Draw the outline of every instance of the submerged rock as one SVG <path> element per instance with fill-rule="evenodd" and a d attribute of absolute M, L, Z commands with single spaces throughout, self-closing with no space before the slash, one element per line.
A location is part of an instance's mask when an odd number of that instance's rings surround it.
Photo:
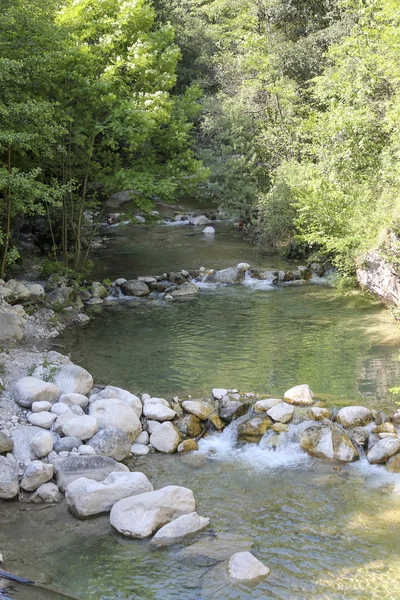
<path fill-rule="evenodd" d="M 258 578 L 267 576 L 270 572 L 270 569 L 253 556 L 250 552 L 238 552 L 231 556 L 228 566 L 228 572 L 230 577 L 239 580 L 253 580 Z"/>
<path fill-rule="evenodd" d="M 286 391 L 284 395 L 284 400 L 288 403 L 294 405 L 306 406 L 313 404 L 313 393 L 310 388 L 307 384 L 301 384 L 293 387 Z"/>
<path fill-rule="evenodd" d="M 357 449 L 347 434 L 337 426 L 333 425 L 327 425 L 317 424 L 309 427 L 304 430 L 300 437 L 300 445 L 303 450 L 315 458 L 324 458 L 337 460 L 343 462 L 352 462 L 359 459 L 359 455 Z"/>
<path fill-rule="evenodd" d="M 193 535 L 205 529 L 210 524 L 210 519 L 199 516 L 196 512 L 193 512 L 175 519 L 166 525 L 159 529 L 150 542 L 157 546 L 163 546 L 179 542 L 191 535 Z"/>
<path fill-rule="evenodd" d="M 110 474 L 104 481 L 99 482 L 86 478 L 80 478 L 70 483 L 67 487 L 65 496 L 67 503 L 73 514 L 81 518 L 88 517 L 110 511 L 115 503 L 125 498 L 148 492 L 153 491 L 153 487 L 150 482 L 144 474 L 139 472 L 116 472 Z"/>
<path fill-rule="evenodd" d="M 241 552 L 250 551 L 254 544 L 254 540 L 250 536 L 246 538 L 230 533 L 222 533 L 212 537 L 205 537 L 197 542 L 183 549 L 179 552 L 179 556 L 185 559 L 195 560 L 202 565 L 214 564 L 217 562 L 221 562 L 230 558 L 233 552 Z"/>
<path fill-rule="evenodd" d="M 151 535 L 161 527 L 171 521 L 185 514 L 193 513 L 195 510 L 195 500 L 192 491 L 187 488 L 176 486 L 168 486 L 158 490 L 145 493 L 123 499 L 116 503 L 111 510 L 110 519 L 111 525 L 120 533 L 128 537 L 139 538 L 149 537 Z"/>

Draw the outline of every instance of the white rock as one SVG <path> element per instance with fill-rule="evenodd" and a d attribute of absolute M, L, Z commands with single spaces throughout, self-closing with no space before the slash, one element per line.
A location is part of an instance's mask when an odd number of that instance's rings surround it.
<path fill-rule="evenodd" d="M 81 416 L 85 415 L 85 413 L 83 409 L 79 406 L 77 405 L 73 405 L 70 407 L 70 411 L 76 416 Z"/>
<path fill-rule="evenodd" d="M 195 416 L 201 420 L 206 420 L 211 414 L 215 412 L 215 408 L 210 404 L 202 401 L 196 400 L 183 401 L 182 406 L 185 411 Z"/>
<path fill-rule="evenodd" d="M 267 415 L 277 422 L 286 423 L 290 421 L 293 417 L 294 411 L 294 407 L 289 404 L 285 402 L 281 402 L 267 411 Z"/>
<path fill-rule="evenodd" d="M 32 439 L 30 443 L 31 448 L 37 458 L 42 458 L 48 455 L 53 449 L 54 439 L 51 433 L 47 431 L 43 431 L 43 432 L 36 434 Z"/>
<path fill-rule="evenodd" d="M 309 405 L 313 404 L 313 393 L 310 388 L 307 384 L 301 384 L 293 387 L 286 391 L 284 395 L 284 399 L 287 403 L 295 405 Z"/>
<path fill-rule="evenodd" d="M 149 435 L 147 431 L 143 431 L 134 439 L 135 444 L 139 444 L 146 445 L 149 443 Z"/>
<path fill-rule="evenodd" d="M 267 398 L 269 399 L 264 399 L 257 401 L 254 405 L 254 411 L 257 412 L 266 412 L 275 406 L 281 403 L 282 401 L 281 399 Z"/>
<path fill-rule="evenodd" d="M 59 415 L 53 425 L 53 431 L 59 435 L 63 433 L 63 428 L 67 421 L 76 418 L 76 415 L 73 414 L 69 408 L 68 411 L 64 412 L 63 414 Z"/>
<path fill-rule="evenodd" d="M 88 445 L 82 445 L 78 447 L 78 453 L 81 455 L 96 455 L 96 451 L 92 446 Z"/>
<path fill-rule="evenodd" d="M 152 435 L 161 424 L 159 421 L 157 421 L 149 420 L 147 423 L 148 433 L 149 431 L 150 436 Z"/>
<path fill-rule="evenodd" d="M 31 491 L 35 490 L 42 484 L 52 479 L 54 470 L 52 464 L 46 464 L 39 460 L 36 460 L 31 462 L 26 466 L 21 483 L 21 488 L 27 491 Z"/>
<path fill-rule="evenodd" d="M 81 517 L 86 517 L 110 511 L 114 504 L 124 498 L 130 497 L 152 491 L 153 487 L 145 475 L 139 472 L 113 472 L 104 481 L 98 482 L 92 479 L 84 478 L 77 479 L 68 485 L 66 491 L 66 500 L 73 513 Z"/>
<path fill-rule="evenodd" d="M 150 419 L 155 420 L 161 422 L 172 420 L 176 416 L 176 412 L 170 408 L 160 404 L 146 403 L 143 408 L 143 412 L 144 416 Z"/>
<path fill-rule="evenodd" d="M 162 398 L 155 397 L 151 397 L 145 394 L 142 397 L 142 401 L 144 405 L 153 404 L 161 404 L 166 407 L 170 406 L 167 400 L 166 400 Z"/>
<path fill-rule="evenodd" d="M 46 429 L 50 429 L 57 417 L 58 416 L 50 412 L 40 412 L 38 413 L 33 413 L 29 415 L 28 420 L 32 425 Z"/>
<path fill-rule="evenodd" d="M 149 454 L 150 450 L 148 446 L 143 444 L 138 443 L 134 443 L 131 447 L 131 452 L 133 455 L 142 456 Z"/>
<path fill-rule="evenodd" d="M 0 499 L 12 499 L 19 493 L 19 466 L 16 460 L 11 455 L 3 456 L 0 455 Z"/>
<path fill-rule="evenodd" d="M 48 504 L 56 503 L 62 500 L 62 494 L 54 483 L 48 482 L 39 486 L 37 490 L 29 497 L 29 502 L 38 503 L 42 502 Z"/>
<path fill-rule="evenodd" d="M 195 511 L 186 515 L 183 515 L 172 521 L 158 530 L 156 534 L 152 537 L 151 543 L 159 546 L 166 545 L 178 542 L 188 536 L 199 532 L 206 528 L 210 524 L 210 519 L 199 516 Z"/>
<path fill-rule="evenodd" d="M 46 412 L 50 411 L 53 405 L 50 402 L 46 401 L 38 401 L 32 403 L 31 409 L 33 413 L 37 413 L 46 411 Z"/>
<path fill-rule="evenodd" d="M 170 521 L 186 514 L 195 512 L 195 500 L 192 491 L 187 488 L 176 486 L 168 486 L 158 490 L 126 498 L 116 503 L 111 510 L 110 519 L 111 525 L 118 531 L 126 536 L 136 538 L 144 538 L 150 536 L 158 529 Z"/>
<path fill-rule="evenodd" d="M 220 400 L 225 396 L 229 393 L 228 392 L 226 389 L 220 388 L 215 388 L 212 390 L 212 394 L 215 399 Z"/>
<path fill-rule="evenodd" d="M 86 440 L 94 436 L 98 429 L 97 419 L 92 416 L 84 415 L 68 419 L 62 428 L 64 435 L 68 437 L 76 437 L 82 440 Z"/>
<path fill-rule="evenodd" d="M 58 416 L 62 415 L 63 414 L 71 412 L 68 406 L 68 405 L 58 402 L 54 404 L 53 403 L 51 410 L 51 412 Z"/>
<path fill-rule="evenodd" d="M 78 406 L 82 408 L 86 408 L 89 403 L 87 396 L 81 394 L 75 393 L 69 393 L 65 394 L 62 394 L 59 400 L 59 402 L 64 404 L 70 407 L 74 406 Z"/>
<path fill-rule="evenodd" d="M 157 450 L 164 453 L 173 453 L 177 448 L 179 444 L 180 440 L 180 435 L 173 425 L 169 422 L 165 422 L 160 425 L 154 432 L 150 437 L 150 442 L 153 447 Z"/>
<path fill-rule="evenodd" d="M 91 404 L 89 408 L 89 414 L 96 419 L 99 429 L 119 428 L 127 434 L 131 442 L 137 437 L 141 430 L 141 424 L 135 411 L 123 401 L 117 398 L 113 398 L 108 400 L 98 400 Z"/>
<path fill-rule="evenodd" d="M 21 407 L 29 408 L 34 402 L 47 401 L 53 404 L 58 401 L 58 400 L 61 395 L 61 390 L 55 385 L 53 383 L 45 382 L 35 377 L 24 377 L 16 383 L 13 390 L 14 399 Z"/>
<path fill-rule="evenodd" d="M 142 403 L 139 397 L 124 389 L 114 386 L 107 386 L 105 390 L 109 390 L 115 393 L 117 398 L 118 398 L 124 402 L 134 410 L 139 419 L 142 414 Z"/>
<path fill-rule="evenodd" d="M 400 438 L 388 438 L 380 439 L 374 445 L 368 453 L 367 456 L 368 461 L 372 464 L 377 464 L 385 462 L 392 456 L 400 451 Z"/>
<path fill-rule="evenodd" d="M 207 235 L 214 235 L 216 232 L 214 228 L 215 227 L 207 226 L 202 232 Z"/>
<path fill-rule="evenodd" d="M 238 552 L 232 555 L 229 561 L 228 568 L 229 577 L 239 580 L 250 580 L 266 576 L 270 573 L 270 569 L 253 556 L 250 552 L 246 551 L 244 552 Z"/>
<path fill-rule="evenodd" d="M 63 393 L 78 393 L 86 396 L 90 391 L 93 386 L 93 378 L 88 371 L 77 365 L 73 364 L 64 364 L 60 369 L 55 378 L 55 383 Z"/>
<path fill-rule="evenodd" d="M 248 271 L 246 270 L 250 269 L 250 264 L 246 263 L 247 262 L 242 262 L 237 265 L 237 269 L 241 270 L 242 271 Z"/>
<path fill-rule="evenodd" d="M 369 409 L 365 407 L 361 406 L 349 406 L 343 408 L 339 410 L 336 416 L 336 421 L 346 428 L 348 427 L 363 426 L 367 424 L 372 421 L 372 415 Z"/>

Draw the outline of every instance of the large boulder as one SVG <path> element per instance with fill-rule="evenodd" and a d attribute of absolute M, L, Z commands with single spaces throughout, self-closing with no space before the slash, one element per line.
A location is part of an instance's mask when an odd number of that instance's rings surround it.
<path fill-rule="evenodd" d="M 172 409 L 160 403 L 146 403 L 143 408 L 143 415 L 151 420 L 155 420 L 160 422 L 169 421 L 173 419 L 176 415 L 176 412 Z"/>
<path fill-rule="evenodd" d="M 121 284 L 121 289 L 123 293 L 128 296 L 135 296 L 139 297 L 146 296 L 151 292 L 147 284 L 142 281 L 136 280 L 130 280 Z"/>
<path fill-rule="evenodd" d="M 192 414 L 187 415 L 183 416 L 178 420 L 176 424 L 178 427 L 180 432 L 185 436 L 192 438 L 196 438 L 201 432 L 201 427 L 200 420 Z"/>
<path fill-rule="evenodd" d="M 366 425 L 372 421 L 372 415 L 369 409 L 365 407 L 361 406 L 349 406 L 343 408 L 339 410 L 336 416 L 336 421 L 345 428 L 349 428 L 362 426 Z"/>
<path fill-rule="evenodd" d="M 119 428 L 127 434 L 132 443 L 141 430 L 141 424 L 136 413 L 131 407 L 121 400 L 117 398 L 97 400 L 89 406 L 89 415 L 97 419 L 98 429 Z"/>
<path fill-rule="evenodd" d="M 151 543 L 157 546 L 163 546 L 179 542 L 187 537 L 195 534 L 205 529 L 210 524 L 210 519 L 200 516 L 195 512 L 181 516 L 160 528 L 152 538 Z"/>
<path fill-rule="evenodd" d="M 229 561 L 228 568 L 228 573 L 231 578 L 244 581 L 245 580 L 253 580 L 258 578 L 267 576 L 270 572 L 270 569 L 253 556 L 251 553 L 246 551 L 247 552 L 239 552 L 232 555 Z"/>
<path fill-rule="evenodd" d="M 199 293 L 199 287 L 193 283 L 191 282 L 187 281 L 182 284 L 176 289 L 172 291 L 172 294 L 171 294 L 173 298 L 179 298 L 195 296 Z"/>
<path fill-rule="evenodd" d="M 200 420 L 207 420 L 214 411 L 214 407 L 210 404 L 203 401 L 197 400 L 189 400 L 183 402 L 182 405 L 185 411 L 195 416 Z"/>
<path fill-rule="evenodd" d="M 71 452 L 74 448 L 78 449 L 82 442 L 83 441 L 76 437 L 62 437 L 55 441 L 53 450 L 58 453 L 63 452 Z"/>
<path fill-rule="evenodd" d="M 317 458 L 322 458 L 333 459 L 342 462 L 352 462 L 359 459 L 359 454 L 357 449 L 345 431 L 338 427 L 332 424 L 331 425 L 315 424 L 305 429 L 300 437 L 300 445 L 302 449 L 310 455 Z"/>
<path fill-rule="evenodd" d="M 19 341 L 23 338 L 22 321 L 20 316 L 13 311 L 10 307 L 6 306 L 0 305 L 0 342 L 5 342 L 11 340 L 15 340 Z"/>
<path fill-rule="evenodd" d="M 19 464 L 11 457 L 0 456 L 0 499 L 12 499 L 19 493 Z"/>
<path fill-rule="evenodd" d="M 368 453 L 367 456 L 368 461 L 372 464 L 378 464 L 386 462 L 390 457 L 396 454 L 400 451 L 400 438 L 388 437 L 387 438 L 381 439 L 375 443 Z"/>
<path fill-rule="evenodd" d="M 30 408 L 33 402 L 43 401 L 47 401 L 53 404 L 53 403 L 57 402 L 61 395 L 61 389 L 56 385 L 52 383 L 43 381 L 38 378 L 29 376 L 21 379 L 16 383 L 13 389 L 14 401 L 24 408 Z"/>
<path fill-rule="evenodd" d="M 55 289 L 47 294 L 46 299 L 47 303 L 53 306 L 57 305 L 61 307 L 70 306 L 76 309 L 81 309 L 84 305 L 75 289 L 71 287 L 63 286 L 65 287 L 59 287 Z"/>
<path fill-rule="evenodd" d="M 288 403 L 294 405 L 306 406 L 313 404 L 313 393 L 310 388 L 307 384 L 302 384 L 293 387 L 286 391 L 284 395 L 284 400 Z"/>
<path fill-rule="evenodd" d="M 116 397 L 124 402 L 134 410 L 139 418 L 141 417 L 142 413 L 142 403 L 139 397 L 124 389 L 114 386 L 107 386 L 103 392 L 105 393 L 112 392 L 112 397 Z"/>
<path fill-rule="evenodd" d="M 177 448 L 181 440 L 180 434 L 174 426 L 169 422 L 165 422 L 160 424 L 152 434 L 150 437 L 150 442 L 154 448 L 160 452 L 167 453 L 173 453 Z"/>
<path fill-rule="evenodd" d="M 131 454 L 131 441 L 129 437 L 125 432 L 118 428 L 107 428 L 101 430 L 90 439 L 88 443 L 95 451 L 98 455 L 110 457 L 117 461 L 121 461 Z"/>
<path fill-rule="evenodd" d="M 258 414 L 258 415 L 245 422 L 240 424 L 238 428 L 237 435 L 237 440 L 243 442 L 258 443 L 266 432 L 272 425 L 271 419 L 265 414 Z"/>
<path fill-rule="evenodd" d="M 64 394 L 73 393 L 81 394 L 86 396 L 93 386 L 93 378 L 90 373 L 80 366 L 73 364 L 64 364 L 57 373 L 55 379 L 55 383 Z"/>
<path fill-rule="evenodd" d="M 288 423 L 293 417 L 294 413 L 294 407 L 286 402 L 281 402 L 268 410 L 267 412 L 268 416 L 276 422 L 284 423 Z"/>
<path fill-rule="evenodd" d="M 125 498 L 148 492 L 153 491 L 153 487 L 145 475 L 139 472 L 116 472 L 110 474 L 104 481 L 98 482 L 92 479 L 84 478 L 77 479 L 69 484 L 66 490 L 66 501 L 72 512 L 77 516 L 83 518 L 107 512 L 109 512 L 115 503 Z"/>
<path fill-rule="evenodd" d="M 153 491 L 123 499 L 115 504 L 111 510 L 110 519 L 111 525 L 119 532 L 127 537 L 138 538 L 145 538 L 151 535 L 160 528 L 169 522 L 185 514 L 193 513 L 195 510 L 195 500 L 192 491 L 188 488 L 177 486 L 168 486 L 155 491 Z"/>
<path fill-rule="evenodd" d="M 63 426 L 62 429 L 63 434 L 68 437 L 74 437 L 78 438 L 83 441 L 91 438 L 97 433 L 98 427 L 97 420 L 92 416 L 86 415 L 81 416 L 75 416 L 67 420 Z"/>
<path fill-rule="evenodd" d="M 64 458 L 56 458 L 53 462 L 57 485 L 63 492 L 71 482 L 83 477 L 97 481 L 103 481 L 113 472 L 129 471 L 128 467 L 108 457 L 98 456 L 91 456 L 71 455 Z"/>
<path fill-rule="evenodd" d="M 33 491 L 37 489 L 40 485 L 47 482 L 52 479 L 54 469 L 52 464 L 48 464 L 43 462 L 39 460 L 36 460 L 31 462 L 26 466 L 21 483 L 21 488 L 27 491 Z"/>

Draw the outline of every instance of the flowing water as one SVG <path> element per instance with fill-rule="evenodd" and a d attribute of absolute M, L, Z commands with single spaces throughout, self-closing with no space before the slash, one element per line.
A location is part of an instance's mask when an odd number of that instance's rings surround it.
<path fill-rule="evenodd" d="M 185 457 L 152 455 L 132 461 L 132 469 L 144 471 L 156 488 L 171 484 L 188 486 L 195 493 L 197 513 L 211 518 L 211 527 L 198 537 L 199 544 L 153 550 L 146 541 L 125 540 L 111 531 L 107 517 L 78 522 L 61 506 L 39 507 L 0 503 L 0 548 L 7 560 L 5 568 L 86 600 L 247 600 L 251 599 L 286 600 L 400 600 L 400 476 L 388 474 L 384 467 L 368 465 L 365 458 L 351 465 L 340 466 L 307 457 L 299 448 L 295 425 L 274 452 L 263 440 L 259 445 L 237 445 L 234 424 L 219 435 L 202 439 L 199 452 Z M 308 285 L 279 287 L 247 281 L 247 285 L 215 288 L 203 285 L 199 297 L 187 302 L 132 301 L 121 304 L 115 302 L 93 311 L 93 319 L 85 328 L 66 332 L 59 342 L 100 381 L 168 397 L 209 394 L 212 387 L 227 387 L 275 395 L 298 383 L 309 383 L 318 397 L 331 405 L 357 402 L 373 407 L 395 407 L 387 389 L 400 381 L 399 338 L 387 310 L 357 293 L 343 298 L 327 285 Z M 253 253 L 233 230 L 224 225 L 212 242 L 184 226 L 119 231 L 108 249 L 97 256 L 96 277 L 134 276 L 201 266 L 224 267 L 245 260 L 256 266 L 281 266 Z M 252 584 L 234 583 L 226 576 L 226 559 L 233 551 L 248 548 L 271 569 L 270 577 Z M 56 595 L 15 585 L 8 594 L 17 600 L 55 600 Z"/>

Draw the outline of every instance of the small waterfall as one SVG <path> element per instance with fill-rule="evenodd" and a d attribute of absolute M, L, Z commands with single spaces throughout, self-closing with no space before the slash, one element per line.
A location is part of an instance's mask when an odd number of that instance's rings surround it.
<path fill-rule="evenodd" d="M 276 288 L 273 283 L 273 279 L 272 277 L 262 280 L 251 277 L 250 271 L 246 271 L 244 280 L 242 284 L 256 290 L 268 290 Z"/>

